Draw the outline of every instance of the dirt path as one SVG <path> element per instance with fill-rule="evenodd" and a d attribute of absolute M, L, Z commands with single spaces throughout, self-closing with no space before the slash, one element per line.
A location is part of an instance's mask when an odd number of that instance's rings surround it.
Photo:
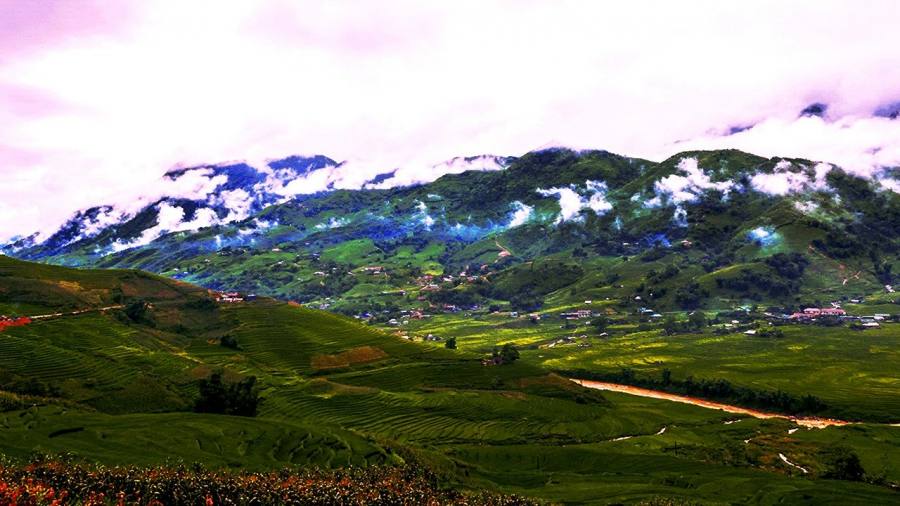
<path fill-rule="evenodd" d="M 66 316 L 77 315 L 92 312 L 97 312 L 109 310 L 114 309 L 119 309 L 124 307 L 124 305 L 115 305 L 99 308 L 93 308 L 68 312 L 64 312 L 41 315 L 33 316 L 28 317 L 32 320 L 46 319 L 50 318 Z"/>
<path fill-rule="evenodd" d="M 571 379 L 576 383 L 588 388 L 618 392 L 639 396 L 689 404 L 710 409 L 716 409 L 731 413 L 748 415 L 758 418 L 778 418 L 790 420 L 801 426 L 811 428 L 823 428 L 833 426 L 842 426 L 855 423 L 841 420 L 811 417 L 800 417 L 767 412 L 731 405 L 715 402 L 697 398 L 626 385 L 586 380 Z"/>
<path fill-rule="evenodd" d="M 790 461 L 783 453 L 779 453 L 778 455 L 781 460 L 787 465 L 800 470 L 804 474 L 808 474 L 808 470 Z"/>
<path fill-rule="evenodd" d="M 498 260 L 513 255 L 510 251 L 500 244 L 498 239 L 495 239 L 495 245 L 501 250 L 499 254 L 498 255 Z"/>

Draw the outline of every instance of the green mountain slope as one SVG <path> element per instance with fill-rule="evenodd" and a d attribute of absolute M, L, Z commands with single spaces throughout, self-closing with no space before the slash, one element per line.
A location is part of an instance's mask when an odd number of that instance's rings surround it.
<path fill-rule="evenodd" d="M 525 154 L 504 170 L 448 175 L 426 185 L 384 190 L 340 190 L 296 197 L 261 210 L 244 221 L 187 232 L 168 233 L 148 244 L 118 251 L 119 235 L 153 225 L 140 217 L 52 251 L 39 247 L 15 251 L 16 256 L 60 264 L 143 269 L 219 290 L 235 290 L 293 300 L 352 315 L 390 311 L 388 319 L 397 317 L 400 310 L 429 309 L 445 304 L 533 310 L 600 297 L 634 301 L 637 296 L 657 310 L 724 309 L 756 304 L 791 310 L 801 306 L 886 292 L 885 285 L 897 284 L 895 272 L 900 248 L 900 196 L 873 181 L 856 177 L 829 165 L 800 159 L 764 158 L 734 150 L 685 152 L 659 163 L 597 151 L 551 149 Z M 786 268 L 785 258 L 767 261 L 777 254 L 788 255 L 801 270 Z M 568 265 L 561 277 L 558 267 Z"/>

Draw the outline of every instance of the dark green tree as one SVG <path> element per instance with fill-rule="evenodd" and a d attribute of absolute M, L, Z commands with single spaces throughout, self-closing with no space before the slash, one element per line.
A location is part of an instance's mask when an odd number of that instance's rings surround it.
<path fill-rule="evenodd" d="M 511 343 L 507 343 L 500 347 L 494 347 L 492 354 L 492 357 L 495 363 L 502 364 L 511 364 L 519 359 L 519 352 L 515 346 Z"/>
<path fill-rule="evenodd" d="M 707 326 L 707 319 L 705 314 L 701 311 L 695 311 L 690 314 L 688 319 L 690 327 L 696 330 L 700 330 Z"/>
<path fill-rule="evenodd" d="M 227 406 L 227 394 L 226 387 L 222 380 L 222 374 L 219 372 L 214 372 L 208 378 L 199 380 L 199 397 L 195 404 L 195 411 L 203 413 L 225 413 Z"/>
<path fill-rule="evenodd" d="M 852 481 L 862 481 L 866 475 L 858 456 L 852 449 L 844 446 L 834 446 L 824 450 L 824 459 L 826 470 L 822 477 L 833 479 Z"/>
<path fill-rule="evenodd" d="M 149 320 L 149 304 L 142 299 L 138 299 L 127 304 L 124 309 L 125 314 L 132 322 L 139 323 L 147 323 Z"/>
<path fill-rule="evenodd" d="M 677 332 L 678 328 L 678 324 L 676 320 L 674 315 L 668 315 L 663 322 L 663 329 L 666 335 L 671 335 Z"/>
<path fill-rule="evenodd" d="M 220 338 L 220 344 L 221 346 L 235 350 L 239 350 L 241 349 L 236 339 L 232 335 L 228 334 Z"/>
<path fill-rule="evenodd" d="M 205 379 L 201 379 L 198 386 L 200 395 L 195 404 L 194 410 L 197 412 L 223 414 L 251 417 L 256 415 L 260 400 L 256 377 L 252 376 L 243 379 L 235 383 L 225 384 L 221 372 L 215 372 Z"/>

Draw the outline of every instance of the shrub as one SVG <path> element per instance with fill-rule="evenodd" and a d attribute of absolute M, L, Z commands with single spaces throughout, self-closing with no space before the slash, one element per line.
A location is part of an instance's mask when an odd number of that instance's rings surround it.
<path fill-rule="evenodd" d="M 519 359 L 519 352 L 515 346 L 511 343 L 507 343 L 500 347 L 494 347 L 492 354 L 492 359 L 495 364 L 511 364 Z"/>
<path fill-rule="evenodd" d="M 199 385 L 200 396 L 196 402 L 194 408 L 196 412 L 224 414 L 255 417 L 260 400 L 255 376 L 248 377 L 238 382 L 229 384 L 224 383 L 220 372 L 214 372 L 209 378 L 200 380 Z"/>
<path fill-rule="evenodd" d="M 852 449 L 842 446 L 834 446 L 823 451 L 826 470 L 822 477 L 834 479 L 852 481 L 862 481 L 866 475 L 858 456 Z"/>
<path fill-rule="evenodd" d="M 220 345 L 227 348 L 235 350 L 240 350 L 241 348 L 235 338 L 229 334 L 221 337 L 220 340 Z"/>

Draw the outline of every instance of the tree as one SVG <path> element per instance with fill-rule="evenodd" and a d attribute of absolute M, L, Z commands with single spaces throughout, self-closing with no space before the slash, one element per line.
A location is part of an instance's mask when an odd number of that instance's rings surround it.
<path fill-rule="evenodd" d="M 450 349 L 457 349 L 457 345 L 456 338 L 454 337 L 450 337 L 445 343 L 445 348 Z"/>
<path fill-rule="evenodd" d="M 220 344 L 221 346 L 235 350 L 239 350 L 241 349 L 236 339 L 229 334 L 220 338 Z"/>
<path fill-rule="evenodd" d="M 199 382 L 199 389 L 200 395 L 195 404 L 195 411 L 205 413 L 225 413 L 227 405 L 227 395 L 225 386 L 222 380 L 222 374 L 218 372 L 213 372 L 208 379 L 201 379 Z"/>
<path fill-rule="evenodd" d="M 257 380 L 255 376 L 251 376 L 231 385 L 228 390 L 228 406 L 227 413 L 232 415 L 252 417 L 256 415 L 259 402 L 259 393 L 256 384 Z"/>
<path fill-rule="evenodd" d="M 124 310 L 125 315 L 132 321 L 136 323 L 150 323 L 149 314 L 148 315 L 149 304 L 142 299 L 138 299 L 127 304 Z"/>
<path fill-rule="evenodd" d="M 494 347 L 492 354 L 493 361 L 498 364 L 511 364 L 519 359 L 519 352 L 512 343 L 507 343 L 500 347 Z"/>
<path fill-rule="evenodd" d="M 671 384 L 671 380 L 672 374 L 670 369 L 666 368 L 664 368 L 661 373 L 662 379 L 662 383 L 667 386 Z"/>
<path fill-rule="evenodd" d="M 607 318 L 603 316 L 600 316 L 591 321 L 591 325 L 599 332 L 604 331 L 607 327 L 609 322 Z"/>
<path fill-rule="evenodd" d="M 252 417 L 256 415 L 260 400 L 255 376 L 247 377 L 236 383 L 228 384 L 224 383 L 221 372 L 213 372 L 208 379 L 200 379 L 199 384 L 200 395 L 195 404 L 194 410 L 197 412 L 223 414 Z"/>
<path fill-rule="evenodd" d="M 852 449 L 842 446 L 834 446 L 825 450 L 824 458 L 826 470 L 823 476 L 827 478 L 852 481 L 862 481 L 865 476 L 865 472 L 862 466 L 858 456 Z"/>
<path fill-rule="evenodd" d="M 677 322 L 674 315 L 668 315 L 663 322 L 663 329 L 666 335 L 671 335 L 677 332 Z"/>
<path fill-rule="evenodd" d="M 707 319 L 705 314 L 701 311 L 693 311 L 689 316 L 689 323 L 692 328 L 696 330 L 700 330 L 707 325 Z"/>

